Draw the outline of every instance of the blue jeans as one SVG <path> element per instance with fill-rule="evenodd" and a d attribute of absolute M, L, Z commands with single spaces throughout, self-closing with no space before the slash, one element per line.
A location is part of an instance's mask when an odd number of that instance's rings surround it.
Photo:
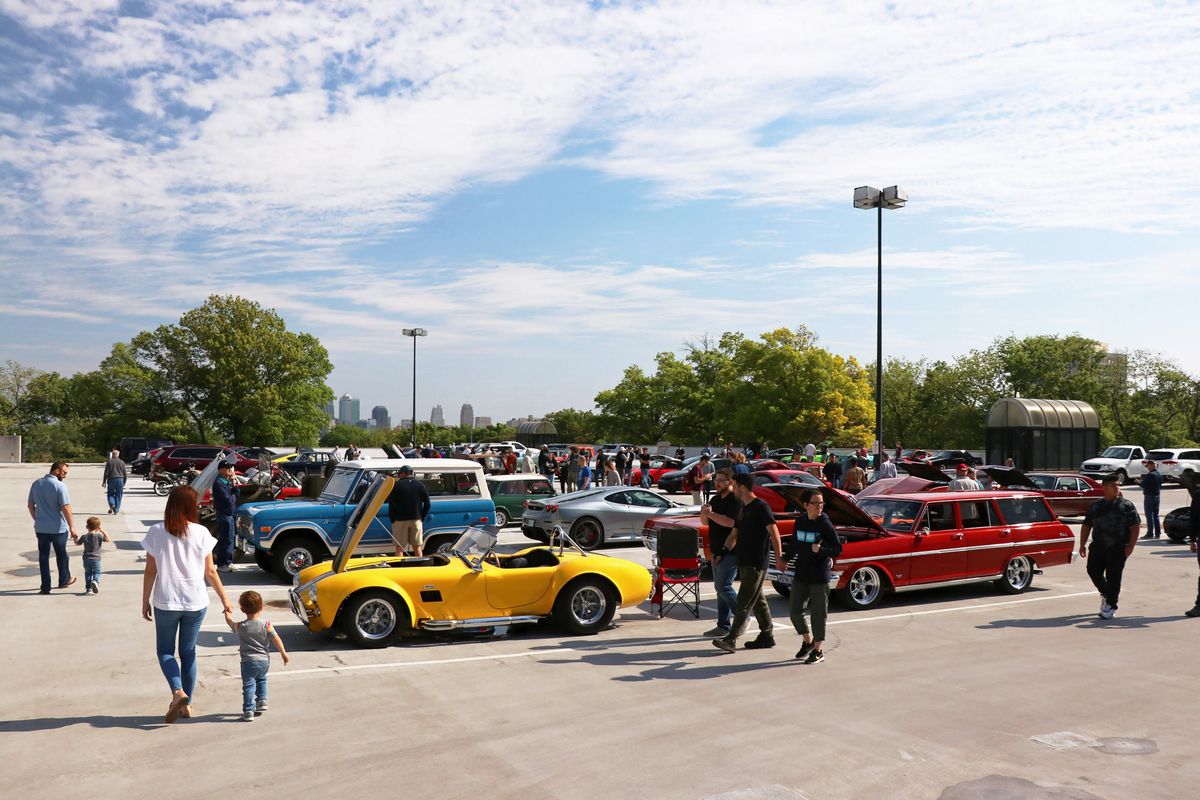
<path fill-rule="evenodd" d="M 714 585 L 717 593 L 717 604 L 718 626 L 728 629 L 731 625 L 737 597 L 733 587 L 733 582 L 737 569 L 737 555 L 730 554 L 721 558 L 713 568 Z"/>
<path fill-rule="evenodd" d="M 190 699 L 193 695 L 197 675 L 196 648 L 200 628 L 206 614 L 207 608 L 191 611 L 173 611 L 154 608 L 153 613 L 156 630 L 156 649 L 161 669 L 172 691 L 182 689 Z M 176 634 L 178 638 L 179 661 L 175 659 Z"/>
<path fill-rule="evenodd" d="M 120 512 L 120 507 L 123 497 L 123 492 L 125 480 L 120 478 L 109 478 L 106 485 L 107 491 L 107 500 L 109 508 L 116 512 Z"/>
<path fill-rule="evenodd" d="M 243 712 L 253 712 L 257 706 L 265 705 L 268 698 L 268 691 L 267 676 L 270 664 L 269 660 L 241 660 L 241 673 L 243 693 Z"/>
<path fill-rule="evenodd" d="M 224 566 L 231 565 L 234 559 L 235 531 L 234 515 L 218 515 L 216 519 L 218 532 L 217 539 L 217 544 L 214 551 L 214 560 L 217 566 Z"/>
<path fill-rule="evenodd" d="M 1146 534 L 1156 537 L 1161 537 L 1162 532 L 1160 518 L 1159 520 L 1160 494 L 1144 494 L 1144 509 L 1146 521 Z"/>
<path fill-rule="evenodd" d="M 647 468 L 642 470 L 641 477 L 641 487 L 647 489 L 651 487 L 651 475 L 650 470 Z"/>
<path fill-rule="evenodd" d="M 55 554 L 58 573 L 58 585 L 63 587 L 71 578 L 67 545 L 68 532 L 60 533 L 37 533 L 40 576 L 41 580 L 40 587 L 42 591 L 49 591 L 51 587 L 51 580 L 49 556 L 52 547 Z"/>
<path fill-rule="evenodd" d="M 101 573 L 101 560 L 98 558 L 88 558 L 84 557 L 83 562 L 85 581 L 85 585 L 89 586 L 93 583 L 98 584 Z"/>

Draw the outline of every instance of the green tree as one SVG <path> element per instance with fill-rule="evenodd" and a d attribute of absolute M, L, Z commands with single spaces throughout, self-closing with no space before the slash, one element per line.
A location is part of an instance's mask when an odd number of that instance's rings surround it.
<path fill-rule="evenodd" d="M 567 408 L 545 414 L 545 418 L 553 424 L 557 431 L 558 440 L 564 442 L 595 442 L 603 438 L 600 428 L 600 423 L 596 413 L 572 408 Z"/>
<path fill-rule="evenodd" d="M 177 323 L 137 335 L 130 345 L 138 363 L 161 374 L 170 388 L 170 396 L 193 422 L 199 440 L 221 439 L 242 443 L 273 442 L 316 443 L 325 421 L 322 408 L 334 395 L 324 381 L 332 369 L 326 349 L 312 335 L 291 332 L 278 314 L 244 298 L 213 295 L 202 306 L 185 313 Z"/>

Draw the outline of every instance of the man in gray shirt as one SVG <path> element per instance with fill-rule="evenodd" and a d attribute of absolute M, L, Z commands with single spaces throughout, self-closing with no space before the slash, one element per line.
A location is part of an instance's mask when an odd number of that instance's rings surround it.
<path fill-rule="evenodd" d="M 113 449 L 105 466 L 102 478 L 102 486 L 107 488 L 108 514 L 114 514 L 119 513 L 123 495 L 123 490 L 127 477 L 126 466 L 119 454 L 119 450 Z"/>
<path fill-rule="evenodd" d="M 77 580 L 70 573 L 70 564 L 66 543 L 68 532 L 73 542 L 78 542 L 78 537 L 74 528 L 72 511 L 68 492 L 64 482 L 69 469 L 65 462 L 57 461 L 51 465 L 50 472 L 33 483 L 29 492 L 27 506 L 34 523 L 37 537 L 41 584 L 39 594 L 49 594 L 51 590 L 49 556 L 52 547 L 55 554 L 59 577 L 58 588 L 67 588 Z"/>

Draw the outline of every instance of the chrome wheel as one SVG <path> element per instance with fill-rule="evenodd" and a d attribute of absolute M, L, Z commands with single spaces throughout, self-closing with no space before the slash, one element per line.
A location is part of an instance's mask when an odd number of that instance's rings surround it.
<path fill-rule="evenodd" d="M 1004 575 L 1001 581 L 1001 586 L 1006 592 L 1014 594 L 1022 592 L 1031 585 L 1033 574 L 1033 565 L 1028 557 L 1018 556 L 1009 560 L 1006 565 Z"/>
<path fill-rule="evenodd" d="M 858 569 L 852 574 L 845 591 L 850 605 L 856 608 L 869 608 L 879 601 L 882 591 L 882 579 L 878 571 L 872 567 L 863 567 Z"/>
<path fill-rule="evenodd" d="M 496 523 L 497 527 L 504 527 L 508 525 L 510 520 L 507 511 L 497 506 L 495 514 Z"/>
<path fill-rule="evenodd" d="M 601 588 L 591 585 L 586 585 L 577 590 L 573 595 L 570 602 L 571 615 L 576 623 L 585 627 L 590 627 L 597 624 L 605 615 L 608 605 L 608 600 Z"/>
<path fill-rule="evenodd" d="M 377 641 L 386 640 L 396 629 L 397 617 L 395 608 L 392 604 L 380 598 L 374 598 L 360 605 L 355 616 L 355 626 L 362 637 L 369 641 Z"/>
<path fill-rule="evenodd" d="M 302 571 L 315 563 L 315 559 L 312 553 L 307 547 L 301 546 L 297 546 L 286 549 L 283 560 L 286 571 L 293 576 L 297 575 Z"/>
<path fill-rule="evenodd" d="M 598 521 L 591 519 L 586 519 L 578 521 L 571 531 L 571 538 L 584 550 L 592 550 L 598 547 L 603 541 L 603 529 Z"/>

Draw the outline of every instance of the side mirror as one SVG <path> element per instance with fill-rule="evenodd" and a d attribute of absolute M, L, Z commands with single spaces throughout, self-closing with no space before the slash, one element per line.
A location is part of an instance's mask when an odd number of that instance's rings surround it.
<path fill-rule="evenodd" d="M 930 530 L 928 527 L 923 527 L 918 529 L 915 533 L 916 536 L 924 536 L 929 534 Z"/>

